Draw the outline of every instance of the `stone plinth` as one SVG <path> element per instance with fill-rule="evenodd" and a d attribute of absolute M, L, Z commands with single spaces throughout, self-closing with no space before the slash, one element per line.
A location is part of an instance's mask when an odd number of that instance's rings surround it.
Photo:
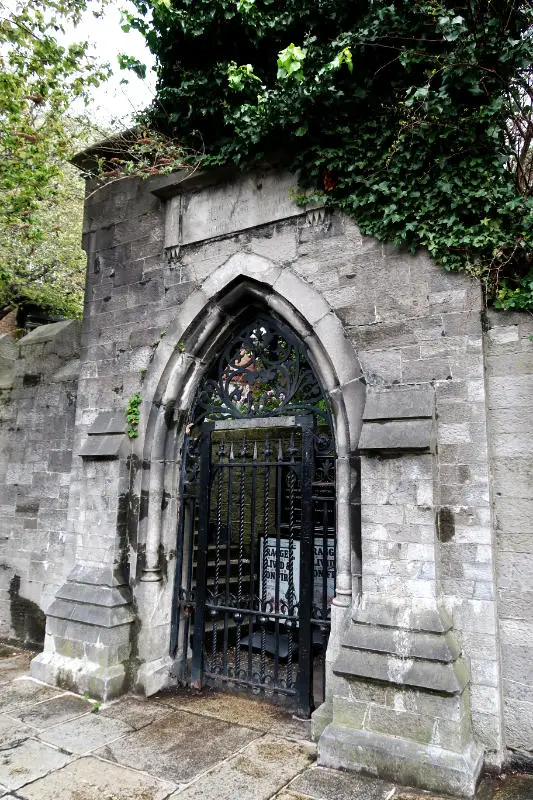
<path fill-rule="evenodd" d="M 347 626 L 333 672 L 344 680 L 344 694 L 334 695 L 332 702 L 332 720 L 319 738 L 319 765 L 363 771 L 385 779 L 393 778 L 405 784 L 465 797 L 473 797 L 483 761 L 483 749 L 473 741 L 471 728 L 468 662 L 463 658 L 448 615 L 432 601 L 415 603 L 399 600 L 373 603 L 370 598 L 359 606 L 353 623 Z"/>
<path fill-rule="evenodd" d="M 76 567 L 56 594 L 56 598 L 48 609 L 44 651 L 31 662 L 30 672 L 33 677 L 48 683 L 62 686 L 106 701 L 124 692 L 127 684 L 127 673 L 126 668 L 130 654 L 131 623 L 134 619 L 130 590 L 119 571 L 108 568 Z"/>

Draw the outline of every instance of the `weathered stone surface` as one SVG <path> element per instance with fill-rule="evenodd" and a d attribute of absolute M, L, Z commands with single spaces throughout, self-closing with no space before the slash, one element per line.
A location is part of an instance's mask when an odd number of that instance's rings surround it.
<path fill-rule="evenodd" d="M 113 411 L 108 411 L 98 414 L 94 422 L 88 430 L 88 435 L 93 435 L 116 434 L 125 433 L 126 429 L 126 422 L 125 413 L 122 411 L 111 412 Z"/>
<path fill-rule="evenodd" d="M 231 723 L 290 739 L 303 740 L 310 738 L 310 721 L 296 718 L 290 713 L 268 702 L 254 699 L 221 693 L 200 694 L 183 692 L 178 690 L 174 693 L 161 695 L 157 701 L 170 707 L 170 708 L 203 715 Z"/>
<path fill-rule="evenodd" d="M 367 422 L 363 424 L 359 447 L 362 452 L 373 451 L 395 451 L 428 450 L 432 447 L 433 431 L 433 425 L 431 420 L 407 419 L 403 421 Z"/>
<path fill-rule="evenodd" d="M 31 739 L 27 739 L 22 742 L 9 745 L 0 752 L 0 784 L 11 790 L 17 789 L 54 770 L 59 769 L 71 760 L 71 756 L 45 744 Z"/>
<path fill-rule="evenodd" d="M 108 797 L 117 800 L 165 800 L 175 787 L 172 783 L 154 778 L 126 768 L 90 757 L 86 757 L 66 766 L 63 770 L 55 772 L 20 790 L 18 796 L 24 800 L 79 800 L 103 800 Z"/>
<path fill-rule="evenodd" d="M 483 749 L 473 743 L 461 754 L 443 749 L 434 745 L 424 746 L 404 739 L 380 735 L 365 731 L 349 729 L 331 724 L 326 729 L 319 743 L 318 763 L 323 766 L 365 771 L 383 779 L 391 778 L 406 785 L 416 786 L 435 791 L 470 798 L 474 796 L 483 761 Z"/>
<path fill-rule="evenodd" d="M 185 789 L 171 796 L 172 800 L 177 800 L 182 797 L 186 800 L 232 800 L 236 797 L 243 800 L 266 800 L 282 787 L 296 774 L 307 767 L 315 759 L 312 745 L 290 742 L 267 735 L 250 744 L 239 753 L 212 772 L 204 776 Z"/>
<path fill-rule="evenodd" d="M 92 752 L 106 744 L 132 732 L 130 726 L 118 720 L 103 716 L 98 713 L 93 713 L 65 723 L 57 727 L 46 730 L 40 734 L 40 739 L 67 752 L 82 755 Z"/>
<path fill-rule="evenodd" d="M 368 391 L 364 413 L 364 420 L 377 420 L 433 417 L 435 402 L 434 391 L 429 387 L 423 386 L 421 387 L 405 388 L 395 391 Z"/>
<path fill-rule="evenodd" d="M 4 749 L 5 747 L 17 742 L 21 742 L 35 734 L 35 730 L 27 725 L 17 721 L 10 716 L 1 714 L 0 717 L 0 748 Z"/>
<path fill-rule="evenodd" d="M 118 720 L 136 731 L 141 729 L 160 719 L 173 713 L 173 709 L 167 706 L 154 701 L 135 697 L 127 697 L 106 707 L 99 712 L 100 716 L 107 717 Z"/>
<path fill-rule="evenodd" d="M 68 694 L 64 694 L 55 698 L 38 703 L 22 713 L 10 712 L 14 715 L 18 716 L 22 722 L 38 730 L 44 730 L 59 724 L 81 716 L 91 711 L 91 705 L 85 700 L 75 695 Z"/>
<path fill-rule="evenodd" d="M 232 183 L 213 188 L 209 191 L 186 192 L 170 201 L 167 213 L 165 237 L 165 248 L 180 244 L 188 244 L 256 226 L 271 221 L 304 214 L 306 209 L 297 205 L 293 197 L 298 181 L 293 174 L 264 173 L 255 175 L 245 176 Z"/>
<path fill-rule="evenodd" d="M 450 662 L 456 660 L 460 654 L 460 647 L 454 636 L 448 632 L 445 636 L 415 631 L 410 631 L 398 636 L 398 629 L 365 625 L 354 625 L 347 632 L 342 641 L 343 647 L 387 653 L 404 658 L 422 658 L 434 661 Z"/>
<path fill-rule="evenodd" d="M 28 672 L 29 664 L 33 654 L 28 652 L 24 653 L 19 653 L 10 657 L 0 658 L 0 683 L 4 683 L 9 682 L 18 677 L 21 677 Z"/>
<path fill-rule="evenodd" d="M 85 458 L 117 458 L 121 455 L 126 444 L 126 439 L 124 435 L 114 434 L 108 434 L 99 436 L 89 436 L 81 448 L 78 454 Z"/>
<path fill-rule="evenodd" d="M 163 779 L 169 779 L 177 783 L 186 783 L 210 768 L 219 761 L 231 755 L 248 743 L 258 737 L 259 733 L 248 728 L 176 710 L 174 714 L 154 722 L 150 726 L 106 746 L 97 751 L 98 756 L 124 765 L 143 770 Z"/>
<path fill-rule="evenodd" d="M 303 794 L 307 797 L 316 798 L 323 800 L 382 800 L 390 800 L 393 796 L 396 797 L 394 784 L 363 775 L 346 773 L 321 767 L 317 767 L 306 771 L 294 779 L 287 788 L 290 792 Z"/>
<path fill-rule="evenodd" d="M 35 703 L 56 697 L 63 693 L 61 690 L 42 685 L 30 679 L 22 678 L 11 683 L 0 686 L 0 712 L 5 713 L 18 713 L 27 708 Z"/>

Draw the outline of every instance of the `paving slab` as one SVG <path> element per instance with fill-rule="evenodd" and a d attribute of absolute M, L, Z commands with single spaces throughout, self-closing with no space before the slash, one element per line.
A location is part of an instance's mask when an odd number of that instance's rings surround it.
<path fill-rule="evenodd" d="M 87 715 L 56 726 L 38 734 L 41 740 L 61 748 L 73 754 L 84 755 L 126 734 L 131 733 L 132 729 L 127 725 L 119 720 L 101 716 L 99 713 L 91 713 Z"/>
<path fill-rule="evenodd" d="M 184 690 L 178 690 L 172 693 L 164 694 L 157 696 L 158 702 L 164 703 L 175 709 L 179 709 L 215 718 L 232 723 L 296 740 L 311 739 L 311 721 L 306 719 L 298 719 L 289 712 L 268 702 L 244 697 L 207 690 L 201 693 Z"/>
<path fill-rule="evenodd" d="M 77 695 L 69 694 L 65 694 L 39 703 L 26 710 L 19 711 L 16 715 L 22 722 L 32 726 L 38 730 L 44 730 L 60 723 L 65 722 L 91 712 L 91 705 L 85 700 Z"/>
<path fill-rule="evenodd" d="M 105 716 L 122 721 L 134 730 L 139 730 L 157 720 L 174 713 L 174 709 L 170 707 L 150 700 L 137 697 L 126 697 L 103 709 L 99 712 L 101 716 Z"/>
<path fill-rule="evenodd" d="M 242 748 L 260 735 L 257 731 L 218 720 L 180 711 L 154 722 L 145 728 L 96 751 L 95 755 L 128 766 L 142 770 L 158 778 L 171 780 L 179 784 L 187 783 Z"/>
<path fill-rule="evenodd" d="M 84 757 L 20 790 L 18 794 L 18 800 L 165 800 L 176 787 L 168 781 L 161 781 L 115 764 L 107 763 L 92 757 Z"/>
<path fill-rule="evenodd" d="M 3 749 L 0 753 L 0 783 L 9 790 L 16 790 L 28 783 L 54 770 L 60 769 L 71 760 L 71 756 L 41 742 L 31 739 L 26 740 Z"/>
<path fill-rule="evenodd" d="M 28 673 L 30 662 L 35 654 L 28 652 L 12 654 L 6 656 L 0 656 L 0 683 L 5 683 Z"/>
<path fill-rule="evenodd" d="M 64 694 L 63 690 L 54 688 L 38 683 L 30 678 L 19 678 L 9 683 L 0 686 L 0 713 L 10 713 L 17 712 L 28 708 L 36 703 Z"/>
<path fill-rule="evenodd" d="M 171 796 L 171 800 L 249 800 L 266 800 L 279 790 L 296 774 L 310 765 L 315 759 L 314 747 L 308 745 L 270 736 L 264 736 L 250 744 L 236 756 L 220 765 L 185 789 Z"/>
<path fill-rule="evenodd" d="M 0 715 L 0 749 L 16 742 L 21 742 L 25 739 L 34 735 L 35 731 L 30 727 L 6 715 Z"/>
<path fill-rule="evenodd" d="M 294 779 L 287 787 L 287 791 L 322 800 L 389 800 L 393 797 L 395 789 L 394 784 L 358 774 L 338 771 L 320 767 L 316 767 L 306 771 Z"/>
<path fill-rule="evenodd" d="M 496 777 L 487 777 L 483 779 L 476 795 L 476 800 L 531 800 L 533 797 L 533 775 L 522 773 L 509 773 Z"/>

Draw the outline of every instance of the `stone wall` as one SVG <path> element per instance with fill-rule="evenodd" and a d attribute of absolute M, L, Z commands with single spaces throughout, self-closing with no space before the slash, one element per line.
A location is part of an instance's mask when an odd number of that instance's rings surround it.
<path fill-rule="evenodd" d="M 496 536 L 496 562 L 502 667 L 505 738 L 507 747 L 513 750 L 517 763 L 526 758 L 530 763 L 533 750 L 533 360 L 533 319 L 529 315 L 489 311 L 488 328 L 485 338 L 486 379 L 488 398 L 489 446 L 491 467 L 493 520 Z"/>
<path fill-rule="evenodd" d="M 45 612 L 66 576 L 73 553 L 66 526 L 73 436 L 79 366 L 79 324 L 73 320 L 39 327 L 17 342 L 5 333 L 0 340 L 0 637 L 40 646 L 44 642 Z"/>
<path fill-rule="evenodd" d="M 22 597 L 48 612 L 45 651 L 31 666 L 36 677 L 55 682 L 60 674 L 78 689 L 109 697 L 131 685 L 149 694 L 172 680 L 168 656 L 176 548 L 180 430 L 197 376 L 205 365 L 217 329 L 230 324 L 230 296 L 237 283 L 248 285 L 246 299 L 263 290 L 267 311 L 292 308 L 293 319 L 284 318 L 307 342 L 320 341 L 313 356 L 337 414 L 350 418 L 338 468 L 340 498 L 347 515 L 337 525 L 345 541 L 350 509 L 360 503 L 362 512 L 362 563 L 351 530 L 348 535 L 354 591 L 336 607 L 328 670 L 328 707 L 316 725 L 330 728 L 331 754 L 339 750 L 341 736 L 381 737 L 394 730 L 446 759 L 450 789 L 469 794 L 483 745 L 486 765 L 500 767 L 508 748 L 526 755 L 533 750 L 533 705 L 527 698 L 532 682 L 533 583 L 527 555 L 532 553 L 531 422 L 533 327 L 525 316 L 485 314 L 479 284 L 464 275 L 446 274 L 423 252 L 415 256 L 363 236 L 348 217 L 320 209 L 303 209 L 287 201 L 292 176 L 260 173 L 216 185 L 201 176 L 189 183 L 178 176 L 146 181 L 128 180 L 88 193 L 84 235 L 88 266 L 79 381 L 72 360 L 78 348 L 68 323 L 35 331 L 19 343 L 14 373 L 0 343 L 0 360 L 6 358 L 1 424 L 8 437 L 1 455 L 6 533 L 3 542 L 5 635 L 33 638 L 10 622 L 13 600 Z M 124 409 L 135 392 L 143 396 L 139 437 L 130 442 L 125 434 Z M 361 421 L 361 495 L 351 484 Z M 147 535 L 162 514 L 165 520 L 159 540 Z M 368 391 L 364 422 L 360 406 L 362 382 Z M 423 666 L 407 675 L 407 661 Z M 210 237 L 209 214 L 217 215 Z"/>

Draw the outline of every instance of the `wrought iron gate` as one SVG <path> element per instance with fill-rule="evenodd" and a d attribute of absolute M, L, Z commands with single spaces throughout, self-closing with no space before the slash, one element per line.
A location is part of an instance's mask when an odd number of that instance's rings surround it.
<path fill-rule="evenodd" d="M 276 327 L 273 338 L 266 337 L 272 322 L 262 318 L 245 329 L 252 332 L 246 340 L 242 332 L 219 361 L 219 384 L 226 380 L 231 367 L 238 371 L 237 390 L 225 394 L 222 403 L 212 395 L 215 382 L 203 393 L 203 414 L 185 438 L 174 616 L 171 652 L 187 653 L 186 679 L 197 688 L 208 685 L 246 691 L 288 704 L 305 716 L 323 699 L 325 651 L 330 628 L 329 611 L 335 588 L 335 469 L 334 446 L 325 406 L 316 406 L 322 399 L 309 379 L 309 369 L 298 352 L 298 373 L 294 373 L 294 343 Z M 242 398 L 243 352 L 248 359 L 254 347 L 262 356 L 254 356 L 253 380 L 257 383 L 260 367 L 266 375 L 266 347 L 271 363 L 274 351 L 298 378 L 294 386 L 311 386 L 315 408 L 301 395 L 292 407 L 287 403 L 288 371 L 284 376 L 284 392 L 277 406 L 270 401 L 270 412 L 253 407 L 248 393 L 250 414 L 243 414 L 243 403 L 239 402 L 238 413 L 231 413 L 231 402 Z M 211 421 L 205 421 L 207 405 Z M 288 414 L 294 408 L 305 413 Z"/>

